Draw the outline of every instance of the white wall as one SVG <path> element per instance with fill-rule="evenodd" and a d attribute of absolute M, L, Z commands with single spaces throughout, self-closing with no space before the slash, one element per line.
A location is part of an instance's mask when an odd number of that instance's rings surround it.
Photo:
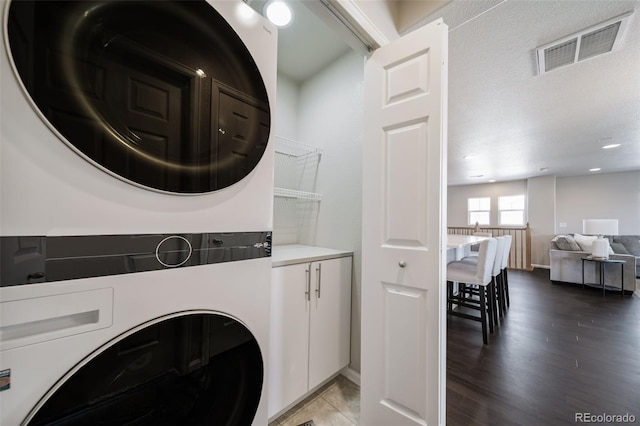
<path fill-rule="evenodd" d="M 550 264 L 549 255 L 549 241 L 554 237 L 556 186 L 556 176 L 541 176 L 528 179 L 527 184 L 527 192 L 528 220 L 530 225 L 532 250 L 531 248 L 531 260 L 533 265 L 542 265 L 547 266 Z"/>
<path fill-rule="evenodd" d="M 276 185 L 284 186 L 295 180 L 296 186 L 301 190 L 321 193 L 323 197 L 320 202 L 307 202 L 276 198 L 274 216 L 274 244 L 289 244 L 296 243 L 354 251 L 354 277 L 352 289 L 351 367 L 358 372 L 360 368 L 360 296 L 361 240 L 362 146 L 363 82 L 364 59 L 354 52 L 349 52 L 312 78 L 298 85 L 283 75 L 278 74 L 278 91 L 276 125 L 276 134 L 324 149 L 319 163 L 312 157 L 306 161 L 298 161 L 294 180 L 289 173 L 281 173 L 287 159 L 276 156 Z"/>
<path fill-rule="evenodd" d="M 306 211 L 300 237 L 300 243 L 354 251 L 354 276 L 352 294 L 351 368 L 360 371 L 360 298 L 361 238 L 362 148 L 363 82 L 364 58 L 353 52 L 349 52 L 327 68 L 301 85 L 299 96 L 299 138 L 306 143 L 324 148 L 324 152 L 317 171 L 316 192 L 323 194 L 317 213 Z"/>
<path fill-rule="evenodd" d="M 277 78 L 276 105 L 276 112 L 272 119 L 274 122 L 274 129 L 275 135 L 283 136 L 292 139 L 296 139 L 298 132 L 298 115 L 297 117 L 298 107 L 299 85 L 293 80 L 283 74 L 278 73 Z"/>
<path fill-rule="evenodd" d="M 619 219 L 619 234 L 627 234 L 636 235 L 640 234 L 640 170 L 630 172 L 602 174 L 596 174 L 585 176 L 558 178 L 556 185 L 556 233 L 582 233 L 582 219 Z M 561 227 L 564 223 L 567 227 Z"/>
<path fill-rule="evenodd" d="M 491 197 L 491 226 L 498 226 L 499 222 L 498 215 L 498 197 L 503 196 L 522 195 L 527 193 L 527 183 L 524 179 L 518 181 L 514 181 L 484 184 L 453 186 L 448 187 L 447 221 L 448 226 L 468 226 L 467 199 L 474 197 Z M 528 220 L 525 212 L 525 224 Z"/>
<path fill-rule="evenodd" d="M 276 106 L 276 111 L 272 118 L 274 122 L 274 135 L 296 140 L 298 129 L 298 109 L 299 85 L 285 75 L 278 73 L 277 79 Z M 273 245 L 292 244 L 298 243 L 298 223 L 295 200 L 277 197 L 274 200 Z M 292 159 L 277 153 L 274 157 L 275 178 L 274 183 L 276 187 L 288 187 L 295 181 L 296 171 Z"/>

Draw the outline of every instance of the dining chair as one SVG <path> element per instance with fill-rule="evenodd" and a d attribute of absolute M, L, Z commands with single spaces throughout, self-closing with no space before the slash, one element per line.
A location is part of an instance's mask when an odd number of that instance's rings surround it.
<path fill-rule="evenodd" d="M 447 298 L 448 314 L 454 316 L 481 322 L 483 343 L 487 345 L 488 341 L 487 327 L 493 330 L 493 308 L 488 307 L 491 303 L 491 294 L 493 265 L 496 257 L 497 239 L 489 238 L 480 243 L 477 263 L 458 261 L 451 262 L 447 266 L 447 278 L 448 294 Z M 467 298 L 464 291 L 458 291 L 457 295 L 453 294 L 453 282 L 455 282 L 468 286 L 476 286 L 479 290 L 479 304 L 472 300 Z M 481 311 L 479 317 L 461 311 L 462 307 Z M 458 306 L 453 310 L 453 304 Z"/>
<path fill-rule="evenodd" d="M 510 251 L 513 239 L 511 235 L 504 235 L 506 241 L 503 253 L 501 270 L 501 274 L 502 278 L 501 280 L 503 303 L 504 312 L 506 313 L 506 309 L 510 306 L 509 294 L 508 277 L 507 270 L 509 261 Z"/>
<path fill-rule="evenodd" d="M 478 256 L 479 244 L 470 245 L 467 255 L 471 255 Z M 492 233 L 490 232 L 475 232 L 471 235 L 475 236 L 488 237 L 492 237 Z"/>
<path fill-rule="evenodd" d="M 502 267 L 504 259 L 504 252 L 507 242 L 506 235 L 494 238 L 497 240 L 496 253 L 491 272 L 492 278 L 490 306 L 493 312 L 493 316 L 494 324 L 498 326 L 499 318 L 503 318 L 503 312 L 507 309 L 503 307 L 503 298 L 501 298 L 503 285 L 502 272 Z M 461 259 L 461 261 L 473 264 L 477 264 L 478 260 L 478 256 L 468 256 Z"/>

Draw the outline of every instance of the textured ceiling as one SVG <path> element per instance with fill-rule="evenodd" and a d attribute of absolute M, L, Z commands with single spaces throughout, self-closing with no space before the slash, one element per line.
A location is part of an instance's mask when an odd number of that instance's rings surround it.
<path fill-rule="evenodd" d="M 640 170 L 640 1 L 536 0 L 454 0 L 420 22 L 421 25 L 441 16 L 449 27 L 449 111 L 448 184 L 455 185 L 522 179 L 543 175 L 572 176 L 590 174 L 589 169 L 599 167 L 599 173 Z M 279 32 L 279 70 L 298 81 L 303 81 L 344 53 L 347 48 L 336 35 L 321 24 L 299 1 L 294 2 L 297 23 Z M 537 47 L 634 9 L 620 49 L 543 75 L 537 75 L 535 51 Z M 621 143 L 619 148 L 603 151 L 602 146 L 609 143 Z"/>
<path fill-rule="evenodd" d="M 278 32 L 278 71 L 286 75 L 299 83 L 308 79 L 346 53 L 350 48 L 336 33 L 332 31 L 305 6 L 301 0 L 287 2 L 292 8 L 294 19 L 290 25 L 284 28 L 280 28 Z M 253 0 L 248 3 L 252 8 L 262 14 L 265 0 Z"/>
<path fill-rule="evenodd" d="M 455 0 L 438 12 L 450 27 L 449 48 L 449 185 L 518 179 L 548 174 L 563 176 L 586 175 L 591 168 L 601 168 L 600 173 L 634 170 L 640 170 L 640 15 L 640 2 L 594 1 L 531 1 L 473 2 Z M 632 17 L 619 50 L 541 75 L 537 74 L 535 48 L 585 28 L 635 9 L 639 9 Z M 621 143 L 619 148 L 608 150 L 601 149 L 606 143 Z M 467 155 L 478 155 L 469 159 L 462 159 Z M 481 174 L 483 178 L 469 178 Z"/>

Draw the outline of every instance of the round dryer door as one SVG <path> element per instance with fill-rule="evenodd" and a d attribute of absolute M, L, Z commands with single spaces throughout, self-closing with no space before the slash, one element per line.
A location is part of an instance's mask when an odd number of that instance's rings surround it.
<path fill-rule="evenodd" d="M 233 29 L 206 0 L 184 1 L 43 1 L 21 0 L 10 3 L 8 22 L 8 36 L 13 63 L 29 97 L 45 121 L 60 138 L 81 155 L 112 175 L 139 186 L 172 193 L 205 193 L 230 186 L 247 176 L 259 162 L 266 148 L 270 129 L 270 113 L 267 93 L 258 68 L 247 48 Z"/>

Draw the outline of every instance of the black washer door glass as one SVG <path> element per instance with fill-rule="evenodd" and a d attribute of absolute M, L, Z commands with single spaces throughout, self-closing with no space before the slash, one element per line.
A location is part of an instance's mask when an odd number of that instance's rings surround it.
<path fill-rule="evenodd" d="M 266 148 L 270 127 L 270 114 L 266 90 L 257 66 L 243 42 L 226 21 L 205 1 L 43 1 L 21 0 L 11 2 L 8 23 L 10 50 L 19 76 L 34 103 L 48 122 L 71 147 L 115 176 L 144 187 L 175 193 L 204 193 L 227 187 L 241 180 L 256 167 Z"/>
<path fill-rule="evenodd" d="M 205 426 L 213 425 L 244 426 L 252 424 L 260 401 L 263 382 L 264 364 L 257 341 L 246 327 L 231 318 L 213 314 L 192 314 L 164 320 L 140 329 L 94 356 L 50 395 L 29 421 L 29 426 L 50 425 L 81 426 L 91 425 L 114 426 L 128 425 L 143 426 Z"/>

